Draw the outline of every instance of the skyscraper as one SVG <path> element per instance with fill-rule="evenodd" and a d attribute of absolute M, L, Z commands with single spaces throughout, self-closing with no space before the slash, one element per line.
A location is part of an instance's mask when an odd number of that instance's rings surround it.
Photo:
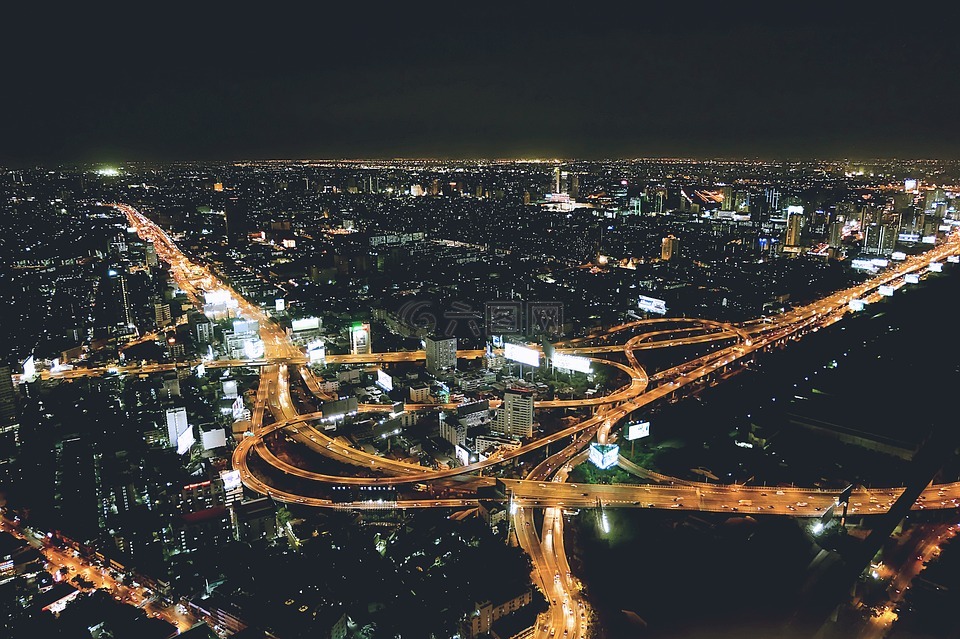
<path fill-rule="evenodd" d="M 497 413 L 494 430 L 505 435 L 518 438 L 527 438 L 532 437 L 533 431 L 532 427 L 533 421 L 533 394 L 531 390 L 512 388 L 505 391 L 503 402 Z"/>
<path fill-rule="evenodd" d="M 446 369 L 456 368 L 457 362 L 457 342 L 456 338 L 444 338 L 436 339 L 428 336 L 425 341 L 426 364 L 426 368 L 430 373 L 435 374 Z"/>
<path fill-rule="evenodd" d="M 671 261 L 679 256 L 680 244 L 679 239 L 671 235 L 670 236 L 664 237 L 662 241 L 661 258 L 664 261 Z"/>
<path fill-rule="evenodd" d="M 225 222 L 226 236 L 228 244 L 235 245 L 241 240 L 248 230 L 248 224 L 247 205 L 235 196 L 229 198 L 226 203 L 224 212 Z"/>
<path fill-rule="evenodd" d="M 791 211 L 788 215 L 786 231 L 785 246 L 794 247 L 801 246 L 802 231 L 804 223 L 804 215 L 801 209 L 801 212 Z"/>
<path fill-rule="evenodd" d="M 19 420 L 14 388 L 12 380 L 12 373 L 9 366 L 0 366 L 0 482 L 6 483 L 12 476 L 19 446 Z"/>

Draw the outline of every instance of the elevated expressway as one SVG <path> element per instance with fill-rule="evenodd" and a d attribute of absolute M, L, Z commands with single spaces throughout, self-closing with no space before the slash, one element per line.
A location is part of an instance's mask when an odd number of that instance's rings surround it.
<path fill-rule="evenodd" d="M 593 407 L 594 414 L 573 425 L 485 461 L 450 469 L 436 469 L 385 459 L 350 447 L 346 442 L 327 436 L 313 424 L 323 417 L 318 413 L 297 415 L 288 390 L 287 365 L 298 365 L 309 390 L 323 397 L 302 353 L 287 340 L 285 333 L 256 307 L 239 298 L 244 315 L 258 319 L 267 352 L 262 361 L 208 362 L 204 365 L 263 366 L 254 412 L 254 429 L 234 450 L 233 463 L 246 487 L 284 502 L 339 508 L 413 508 L 470 506 L 477 502 L 471 498 L 438 499 L 430 497 L 392 501 L 385 504 L 371 501 L 337 502 L 272 486 L 249 467 L 252 453 L 284 474 L 330 486 L 395 486 L 438 480 L 478 472 L 556 442 L 571 438 L 563 449 L 544 460 L 523 480 L 498 479 L 510 496 L 511 517 L 519 542 L 534 557 L 534 579 L 551 600 L 548 623 L 537 626 L 535 636 L 547 637 L 547 629 L 565 629 L 569 636 L 579 637 L 583 630 L 581 616 L 574 606 L 575 589 L 567 569 L 562 544 L 562 520 L 557 509 L 564 507 L 633 507 L 737 513 L 818 517 L 837 500 L 839 492 L 804 488 L 765 488 L 737 485 L 703 484 L 660 477 L 660 485 L 577 485 L 564 482 L 571 463 L 579 463 L 590 440 L 607 441 L 612 430 L 631 414 L 664 399 L 673 397 L 716 372 L 721 374 L 753 354 L 838 321 L 849 311 L 850 300 L 877 300 L 879 286 L 902 286 L 905 274 L 926 271 L 931 263 L 960 252 L 956 234 L 923 256 L 914 256 L 863 283 L 777 316 L 734 325 L 706 320 L 659 318 L 631 322 L 557 345 L 561 352 L 585 355 L 624 354 L 627 364 L 591 357 L 597 363 L 618 368 L 630 381 L 606 397 L 537 402 L 537 409 Z M 223 284 L 185 258 L 162 230 L 130 207 L 115 205 L 127 215 L 142 237 L 153 239 L 159 257 L 169 263 L 177 283 L 197 302 L 200 290 Z M 320 473 L 285 462 L 271 451 L 264 438 L 281 431 L 318 453 L 376 472 L 378 476 L 343 476 Z M 649 377 L 633 354 L 638 349 L 731 342 L 713 352 Z M 886 511 L 904 489 L 854 490 L 852 512 L 877 515 Z M 928 486 L 913 508 L 956 508 L 960 497 L 960 482 Z M 327 363 L 373 364 L 423 360 L 423 351 L 409 352 L 327 356 Z M 545 508 L 541 542 L 533 528 L 532 509 Z M 674 328 L 641 332 L 620 344 L 610 343 L 621 335 L 670 323 Z M 460 351 L 458 357 L 480 358 L 483 351 Z M 266 426 L 263 422 L 268 410 L 276 421 Z M 388 408 L 368 404 L 363 410 L 374 411 Z M 409 410 L 442 405 L 408 405 Z"/>

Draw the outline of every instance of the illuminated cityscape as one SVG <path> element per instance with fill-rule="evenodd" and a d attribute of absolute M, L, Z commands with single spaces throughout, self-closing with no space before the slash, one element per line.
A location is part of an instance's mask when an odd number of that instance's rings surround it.
<path fill-rule="evenodd" d="M 414 11 L 376 15 L 363 34 L 330 32 L 338 7 L 305 46 L 290 18 L 254 52 L 184 54 L 144 31 L 141 52 L 119 53 L 88 32 L 50 25 L 56 48 L 112 52 L 111 88 L 68 79 L 38 56 L 12 71 L 27 90 L 9 106 L 9 143 L 0 153 L 0 289 L 4 343 L 0 379 L 0 637 L 567 639 L 774 637 L 954 637 L 960 509 L 960 436 L 953 419 L 960 355 L 951 322 L 960 274 L 960 168 L 950 114 L 890 90 L 879 106 L 848 82 L 907 65 L 887 50 L 837 36 L 874 20 L 837 9 L 836 23 L 704 8 L 699 17 L 664 8 L 595 21 L 571 3 L 550 14 L 517 8 L 512 26 L 455 25 Z M 950 56 L 936 38 L 905 36 L 918 82 Z M 226 48 L 205 29 L 194 44 Z M 231 14 L 217 24 L 225 33 L 241 23 Z M 748 66 L 763 80 L 741 88 Z M 945 101 L 957 90 L 938 74 Z"/>

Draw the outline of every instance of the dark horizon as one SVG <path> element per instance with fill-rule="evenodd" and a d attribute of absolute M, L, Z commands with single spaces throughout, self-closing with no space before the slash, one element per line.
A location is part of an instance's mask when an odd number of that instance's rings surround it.
<path fill-rule="evenodd" d="M 152 15 L 141 19 L 66 9 L 57 22 L 16 14 L 4 46 L 14 98 L 4 101 L 0 164 L 9 165 L 297 158 L 471 159 L 480 158 L 907 158 L 956 159 L 960 142 L 953 115 L 960 91 L 949 75 L 959 58 L 951 43 L 948 15 L 923 16 L 918 29 L 903 15 L 884 15 L 848 7 L 796 8 L 743 5 L 733 8 L 688 3 L 678 8 L 615 8 L 561 3 L 531 8 L 488 6 L 457 16 L 439 6 L 394 7 L 362 14 L 339 5 L 314 16 L 280 11 L 270 14 L 204 11 Z"/>

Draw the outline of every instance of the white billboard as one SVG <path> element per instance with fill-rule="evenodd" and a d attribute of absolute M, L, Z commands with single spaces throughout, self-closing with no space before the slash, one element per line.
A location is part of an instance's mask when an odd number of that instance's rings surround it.
<path fill-rule="evenodd" d="M 929 271 L 934 272 L 942 272 L 943 264 L 944 263 L 936 262 L 931 262 L 929 266 Z"/>
<path fill-rule="evenodd" d="M 616 445 L 606 445 L 593 442 L 590 446 L 588 457 L 591 462 L 600 469 L 607 469 L 617 465 L 619 454 L 619 447 Z"/>
<path fill-rule="evenodd" d="M 201 437 L 202 445 L 204 450 L 210 450 L 226 446 L 225 429 L 221 428 L 203 432 Z"/>
<path fill-rule="evenodd" d="M 645 311 L 660 314 L 664 314 L 667 312 L 666 301 L 641 295 L 640 295 L 638 299 L 639 308 Z"/>
<path fill-rule="evenodd" d="M 554 367 L 588 374 L 592 372 L 590 359 L 585 357 L 571 355 L 563 353 L 555 352 L 551 360 Z"/>
<path fill-rule="evenodd" d="M 243 348 L 244 356 L 248 359 L 259 359 L 263 357 L 265 352 L 264 342 L 260 339 L 249 339 L 244 341 Z"/>
<path fill-rule="evenodd" d="M 195 442 L 195 438 L 192 427 L 188 429 L 179 435 L 177 439 L 177 451 L 179 455 L 182 455 L 189 451 L 189 450 Z"/>
<path fill-rule="evenodd" d="M 535 367 L 539 367 L 539 351 L 508 342 L 504 344 L 504 357 L 509 360 L 515 361 Z"/>
<path fill-rule="evenodd" d="M 877 266 L 872 263 L 872 260 L 868 259 L 853 259 L 851 262 L 851 268 L 859 270 L 863 270 L 873 272 L 877 272 Z"/>
<path fill-rule="evenodd" d="M 858 299 L 854 299 L 849 301 L 849 309 L 852 311 L 861 311 L 865 309 L 866 303 L 864 300 Z"/>
<path fill-rule="evenodd" d="M 887 285 L 883 285 L 878 287 L 877 291 L 878 291 L 879 295 L 888 297 L 893 296 L 895 289 L 891 286 Z"/>
<path fill-rule="evenodd" d="M 204 299 L 206 304 L 219 305 L 219 304 L 228 305 L 233 301 L 234 301 L 229 292 L 224 289 L 212 290 L 204 291 Z"/>
<path fill-rule="evenodd" d="M 22 378 L 27 381 L 33 381 L 37 375 L 34 355 L 31 355 L 25 359 L 23 363 L 23 371 Z"/>
<path fill-rule="evenodd" d="M 309 363 L 313 364 L 318 363 L 322 364 L 325 363 L 325 347 L 324 342 L 320 340 L 316 340 L 307 344 L 307 352 Z"/>
<path fill-rule="evenodd" d="M 239 488 L 241 484 L 240 470 L 226 470 L 220 472 L 220 476 L 223 483 L 224 490 L 228 492 L 235 489 Z"/>
<path fill-rule="evenodd" d="M 920 241 L 920 235 L 912 233 L 900 233 L 898 236 L 898 241 L 902 242 L 913 243 Z"/>
<path fill-rule="evenodd" d="M 320 327 L 320 319 L 317 317 L 310 317 L 308 318 L 296 319 L 292 321 L 292 330 L 295 332 L 310 330 L 318 330 Z"/>
<path fill-rule="evenodd" d="M 388 392 L 393 390 L 392 376 L 384 372 L 383 369 L 377 369 L 377 377 L 376 384 Z"/>
<path fill-rule="evenodd" d="M 909 273 L 904 276 L 905 282 L 909 284 L 915 284 L 919 283 L 919 275 L 915 273 Z"/>
<path fill-rule="evenodd" d="M 891 254 L 891 259 L 897 261 L 902 261 L 906 260 L 906 255 L 904 252 L 896 251 Z"/>
<path fill-rule="evenodd" d="M 224 397 L 232 399 L 238 397 L 238 386 L 236 380 L 224 380 L 222 383 L 222 389 Z"/>
<path fill-rule="evenodd" d="M 946 258 L 947 263 L 960 263 L 960 256 L 956 255 L 951 255 Z"/>
<path fill-rule="evenodd" d="M 799 205 L 788 205 L 786 208 L 787 215 L 802 215 L 804 211 L 804 207 Z"/>
<path fill-rule="evenodd" d="M 929 244 L 935 244 L 936 242 L 936 236 L 934 235 L 929 235 L 931 236 L 926 236 L 922 237 L 922 243 Z"/>
<path fill-rule="evenodd" d="M 285 298 L 276 298 L 275 301 L 275 308 L 276 312 L 283 312 L 285 309 Z"/>
<path fill-rule="evenodd" d="M 644 421 L 646 422 L 633 423 L 629 425 L 627 433 L 627 440 L 631 441 L 649 436 L 650 432 L 650 421 Z"/>
<path fill-rule="evenodd" d="M 874 265 L 880 267 L 886 267 L 889 263 L 887 259 L 881 258 L 874 258 L 869 261 Z"/>
<path fill-rule="evenodd" d="M 907 192 L 916 191 L 918 186 L 918 180 L 909 178 L 904 180 L 904 191 Z"/>

